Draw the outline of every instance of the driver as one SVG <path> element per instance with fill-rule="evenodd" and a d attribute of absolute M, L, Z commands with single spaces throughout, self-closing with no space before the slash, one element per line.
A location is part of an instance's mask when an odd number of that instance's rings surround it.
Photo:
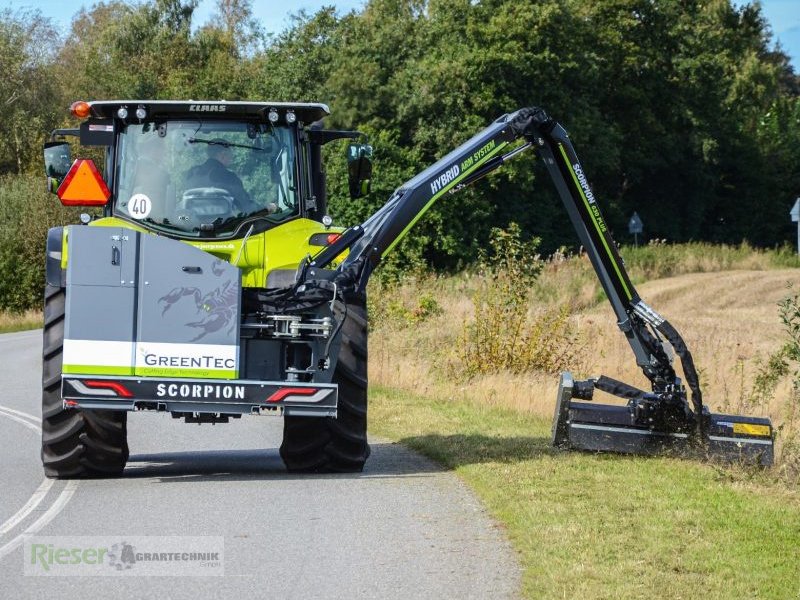
<path fill-rule="evenodd" d="M 250 198 L 244 187 L 240 178 L 232 171 L 227 168 L 231 163 L 233 158 L 233 152 L 228 142 L 220 137 L 210 141 L 207 150 L 208 159 L 203 163 L 190 168 L 187 172 L 185 180 L 186 189 L 205 187 L 221 188 L 227 190 L 233 197 L 238 208 L 243 210 L 250 205 Z"/>

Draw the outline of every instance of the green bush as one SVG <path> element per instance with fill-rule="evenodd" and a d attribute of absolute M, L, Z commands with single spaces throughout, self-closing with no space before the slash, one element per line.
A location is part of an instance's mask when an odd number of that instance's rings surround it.
<path fill-rule="evenodd" d="M 399 300 L 394 300 L 389 303 L 387 309 L 387 316 L 391 321 L 399 323 L 403 326 L 412 326 L 423 322 L 436 315 L 442 314 L 443 310 L 435 298 L 431 294 L 423 294 L 410 306 Z"/>
<path fill-rule="evenodd" d="M 45 177 L 24 175 L 0 177 L 0 310 L 18 312 L 41 307 L 44 281 L 45 247 L 47 230 L 51 227 L 75 222 L 80 211 L 63 207 L 55 196 L 45 191 Z"/>
<path fill-rule="evenodd" d="M 507 230 L 491 229 L 490 252 L 483 253 L 480 260 L 481 284 L 473 297 L 475 320 L 465 324 L 456 352 L 458 360 L 449 363 L 454 374 L 468 377 L 505 371 L 517 373 L 536 371 L 554 373 L 564 369 L 576 352 L 576 338 L 570 327 L 567 306 L 547 311 L 532 317 L 528 315 L 533 284 L 543 268 L 543 263 L 536 251 L 540 241 L 536 238 L 523 243 L 520 228 L 512 222 Z"/>
<path fill-rule="evenodd" d="M 440 304 L 431 294 L 425 293 L 415 299 L 397 298 L 391 297 L 398 289 L 397 284 L 381 285 L 380 294 L 376 293 L 370 295 L 368 301 L 370 326 L 374 328 L 375 324 L 390 325 L 402 328 L 420 324 L 435 316 L 442 314 L 443 310 Z"/>
<path fill-rule="evenodd" d="M 766 361 L 762 363 L 755 379 L 750 401 L 758 405 L 768 404 L 779 382 L 785 377 L 790 376 L 794 392 L 800 392 L 800 293 L 794 291 L 792 284 L 788 284 L 789 295 L 778 303 L 779 317 L 783 325 L 786 339 L 780 349 L 769 356 Z"/>

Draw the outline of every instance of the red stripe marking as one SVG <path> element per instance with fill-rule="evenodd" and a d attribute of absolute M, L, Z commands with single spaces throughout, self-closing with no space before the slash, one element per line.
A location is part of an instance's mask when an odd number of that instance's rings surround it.
<path fill-rule="evenodd" d="M 310 396 L 315 394 L 318 390 L 317 388 L 309 388 L 305 387 L 301 388 L 294 388 L 289 387 L 285 388 L 282 388 L 277 391 L 267 398 L 266 402 L 279 402 L 283 400 L 288 396 L 298 395 L 299 396 Z"/>

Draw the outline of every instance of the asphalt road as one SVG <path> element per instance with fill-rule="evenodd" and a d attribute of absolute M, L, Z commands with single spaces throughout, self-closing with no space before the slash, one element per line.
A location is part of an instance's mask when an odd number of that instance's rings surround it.
<path fill-rule="evenodd" d="M 44 479 L 39 457 L 40 377 L 41 331 L 0 335 L 0 517 L 0 598 L 192 598 L 298 598 L 466 598 L 487 599 L 516 597 L 520 574 L 510 547 L 478 502 L 452 473 L 446 472 L 401 446 L 377 442 L 362 475 L 293 476 L 285 474 L 277 450 L 281 437 L 282 419 L 273 417 L 250 417 L 220 425 L 189 425 L 161 414 L 133 414 L 129 416 L 130 461 L 121 479 L 58 481 Z M 207 536 L 225 544 L 220 560 L 224 576 L 186 576 L 177 563 L 172 576 L 139 575 L 148 566 L 140 561 L 128 570 L 97 576 L 26 576 L 23 564 L 30 558 L 23 540 L 34 543 L 43 536 L 96 536 L 121 543 L 143 536 L 168 536 L 168 541 L 180 547 L 182 536 Z"/>

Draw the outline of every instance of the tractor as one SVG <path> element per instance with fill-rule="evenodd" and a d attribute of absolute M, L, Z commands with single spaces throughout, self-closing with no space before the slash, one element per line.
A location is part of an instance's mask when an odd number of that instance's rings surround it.
<path fill-rule="evenodd" d="M 383 206 L 361 224 L 334 228 L 327 212 L 326 176 L 322 161 L 322 145 L 347 138 L 348 184 L 352 199 L 370 193 L 372 148 L 360 132 L 324 129 L 328 106 L 316 103 L 128 100 L 73 103 L 71 113 L 81 121 L 78 128 L 54 130 L 44 149 L 48 186 L 65 205 L 95 207 L 96 215 L 82 214 L 80 223 L 48 231 L 44 312 L 42 460 L 48 478 L 115 476 L 123 471 L 129 454 L 126 429 L 128 411 L 158 411 L 189 423 L 223 423 L 246 415 L 281 414 L 284 420 L 280 457 L 292 472 L 360 472 L 370 452 L 367 436 L 367 282 L 376 267 L 436 201 L 457 192 L 526 151 L 534 151 L 544 163 L 635 356 L 652 389 L 644 391 L 604 376 L 579 382 L 562 373 L 553 426 L 553 445 L 563 448 L 645 454 L 671 452 L 772 464 L 774 433 L 769 419 L 711 413 L 705 407 L 691 353 L 674 327 L 641 299 L 633 286 L 565 128 L 540 108 L 524 108 L 499 117 L 476 135 L 396 189 Z M 104 161 L 99 168 L 92 159 L 72 159 L 67 137 L 75 137 Z M 624 404 L 594 404 L 595 389 L 622 397 Z M 672 352 L 680 358 L 686 383 L 675 372 Z"/>

